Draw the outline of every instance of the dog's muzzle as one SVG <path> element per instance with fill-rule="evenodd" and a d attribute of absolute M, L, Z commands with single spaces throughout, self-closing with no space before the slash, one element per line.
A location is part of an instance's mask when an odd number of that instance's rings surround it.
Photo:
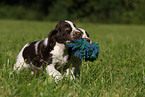
<path fill-rule="evenodd" d="M 78 30 L 77 30 L 73 32 L 73 40 L 76 40 L 82 38 L 82 33 Z"/>

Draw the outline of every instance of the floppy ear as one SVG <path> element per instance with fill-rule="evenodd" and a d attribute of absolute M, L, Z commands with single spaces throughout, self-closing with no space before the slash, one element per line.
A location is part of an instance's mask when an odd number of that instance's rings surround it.
<path fill-rule="evenodd" d="M 48 35 L 48 46 L 50 49 L 51 50 L 52 50 L 56 42 L 56 35 L 58 31 L 56 30 L 52 30 Z"/>
<path fill-rule="evenodd" d="M 46 58 L 47 60 L 48 56 L 50 56 L 49 52 L 52 50 L 53 50 L 54 46 L 56 42 L 56 40 L 55 35 L 56 37 L 57 30 L 52 30 L 48 35 L 48 42 L 47 46 L 45 46 L 42 44 L 40 44 L 41 48 L 40 46 L 39 54 L 40 58 L 45 59 Z M 49 60 L 48 59 L 48 61 L 49 61 Z"/>

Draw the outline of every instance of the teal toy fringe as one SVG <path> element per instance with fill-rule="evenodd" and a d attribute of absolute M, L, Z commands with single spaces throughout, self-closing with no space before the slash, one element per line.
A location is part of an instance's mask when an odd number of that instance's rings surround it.
<path fill-rule="evenodd" d="M 67 46 L 72 48 L 72 50 L 76 50 L 75 54 L 73 55 L 80 58 L 81 60 L 82 58 L 85 59 L 87 61 L 93 61 L 97 59 L 99 54 L 100 49 L 99 44 L 100 43 L 94 43 L 96 42 L 90 43 L 85 40 L 87 39 L 82 38 L 81 39 L 75 40 L 74 41 L 70 43 L 66 43 Z"/>

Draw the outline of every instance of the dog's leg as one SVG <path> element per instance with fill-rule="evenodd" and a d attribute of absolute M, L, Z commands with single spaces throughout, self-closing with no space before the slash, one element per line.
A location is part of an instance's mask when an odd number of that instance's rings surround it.
<path fill-rule="evenodd" d="M 25 62 L 22 56 L 21 57 L 21 53 L 19 53 L 16 63 L 14 65 L 14 70 L 18 71 L 18 72 L 24 68 L 28 68 L 30 66 L 26 63 Z"/>
<path fill-rule="evenodd" d="M 60 72 L 55 69 L 54 64 L 51 64 L 47 66 L 46 69 L 46 70 L 50 77 L 51 76 L 56 79 L 55 80 L 56 83 L 63 78 Z"/>
<path fill-rule="evenodd" d="M 30 44 L 26 44 L 22 49 L 18 55 L 17 58 L 16 63 L 14 65 L 14 70 L 20 71 L 21 70 L 24 68 L 28 68 L 29 65 L 27 63 L 26 64 L 24 59 L 23 56 L 23 52 L 24 48 L 28 46 Z"/>

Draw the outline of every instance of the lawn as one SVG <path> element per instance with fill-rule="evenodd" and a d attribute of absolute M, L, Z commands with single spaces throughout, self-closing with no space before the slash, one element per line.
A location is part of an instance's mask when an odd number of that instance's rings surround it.
<path fill-rule="evenodd" d="M 145 25 L 125 25 L 111 24 L 79 23 L 75 22 L 76 26 L 85 29 L 90 35 L 91 41 L 99 43 L 100 47 L 100 52 L 99 57 L 96 61 L 92 62 L 85 62 L 84 60 L 81 69 L 81 74 L 79 79 L 71 81 L 67 80 L 63 80 L 56 84 L 49 76 L 45 75 L 30 75 L 30 70 L 24 70 L 19 74 L 13 73 L 13 64 L 15 63 L 17 55 L 21 48 L 28 42 L 37 40 L 41 40 L 47 37 L 48 33 L 54 28 L 57 22 L 46 22 L 28 21 L 6 20 L 0 20 L 0 97 L 4 97 L 8 96 L 13 97 L 13 96 L 18 97 L 48 97 L 52 96 L 59 97 L 68 97 L 66 96 L 75 97 L 77 96 L 82 97 L 92 97 L 96 96 L 105 97 L 141 97 L 145 96 Z"/>

